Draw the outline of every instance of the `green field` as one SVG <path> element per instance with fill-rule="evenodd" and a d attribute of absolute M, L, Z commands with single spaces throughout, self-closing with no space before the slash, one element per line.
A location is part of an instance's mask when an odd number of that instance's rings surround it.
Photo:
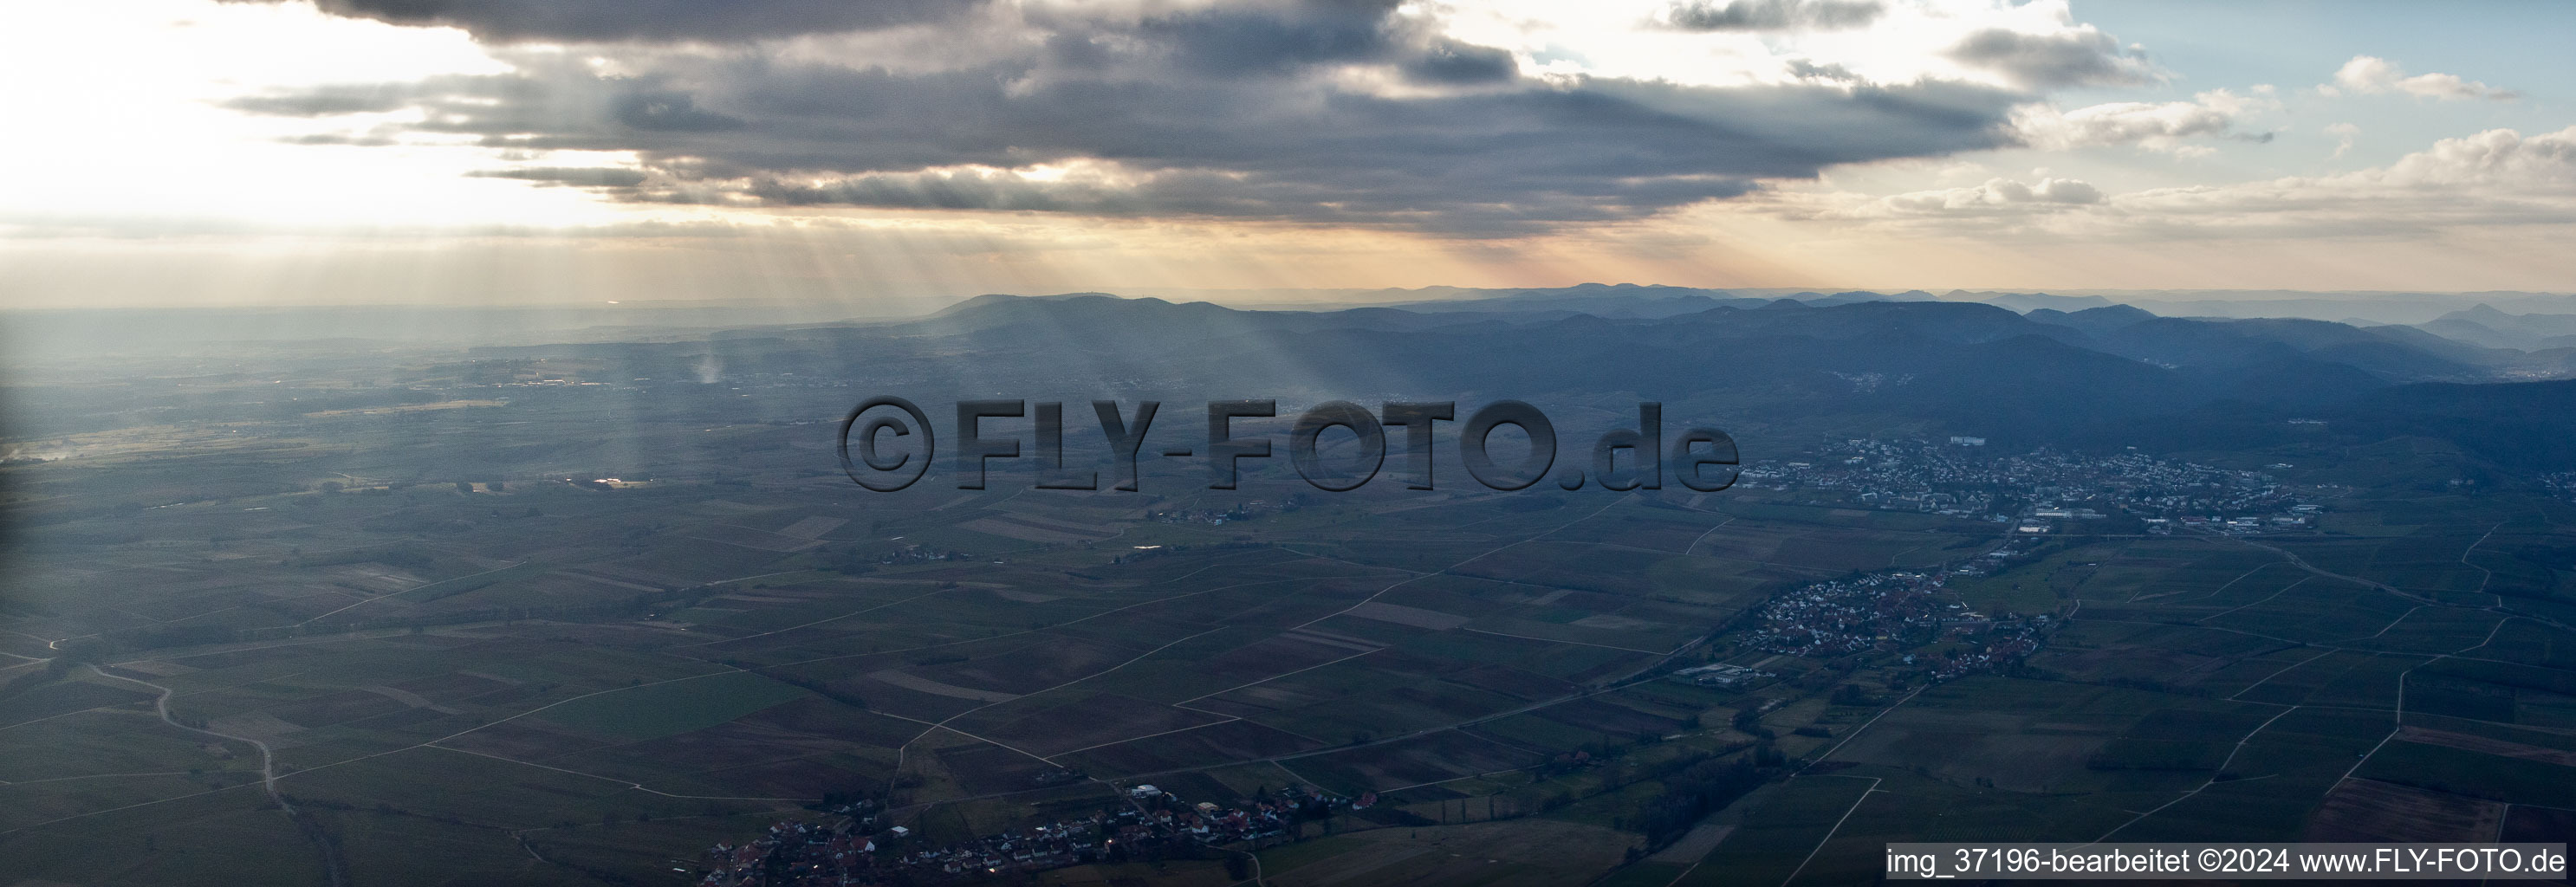
<path fill-rule="evenodd" d="M 1423 494 L 1379 488 L 1275 511 L 1280 492 L 1220 491 L 1172 463 L 1149 469 L 1150 496 L 924 488 L 860 500 L 815 461 L 814 425 L 711 420 L 743 399 L 727 391 L 712 407 L 493 406 L 482 423 L 372 417 L 240 426 L 263 447 L 118 457 L 150 471 L 28 473 L 30 551 L 0 624 L 0 742 L 0 871 L 39 883 L 162 884 L 325 883 L 322 850 L 258 788 L 259 741 L 271 746 L 282 791 L 310 811 L 352 884 L 681 883 L 709 844 L 742 841 L 828 796 L 885 800 L 925 840 L 957 840 L 1115 808 L 1136 781 L 1219 804 L 1299 785 L 1382 794 L 1381 809 L 1335 819 L 1336 834 L 1260 849 L 1265 883 L 1779 884 L 1812 855 L 1797 884 L 1869 881 L 1885 841 L 2290 839 L 2353 799 L 2336 793 L 2346 771 L 2448 811 L 2565 803 L 2576 674 L 2576 511 L 2515 492 L 2474 495 L 2364 487 L 2375 465 L 2343 467 L 2321 530 L 2246 538 L 2074 531 L 1949 586 L 1941 604 L 2053 617 L 2032 656 L 1936 684 L 1904 654 L 1972 653 L 1988 639 L 1944 633 L 1842 656 L 1772 656 L 1736 620 L 1774 596 L 1841 575 L 1950 565 L 1993 549 L 2006 529 L 1991 521 L 1864 508 L 1842 492 Z M 1757 759 L 1768 787 L 1703 817 L 1736 829 L 1694 860 L 1650 858 L 1695 823 L 1662 821 L 1687 769 Z M 1040 880 L 1186 885 L 1229 883 L 1214 857 L 1061 869 Z M 1659 675 L 1710 661 L 1774 672 L 1750 688 L 1687 687 Z M 92 678 L 73 661 L 169 688 L 172 717 L 238 740 L 163 725 L 140 684 Z M 562 430 L 615 421 L 655 461 Z M 440 472 L 508 473 L 505 491 L 459 492 Z M 615 491 L 547 479 L 572 472 L 656 477 Z M 1259 512 L 1221 525 L 1145 517 L 1178 508 Z M 176 464 L 214 458 L 239 482 L 204 488 Z M 475 370 L 444 363 L 404 369 L 426 387 Z M 448 468 L 385 463 L 419 441 Z M 2442 731 L 2446 745 L 2389 740 L 2402 726 Z"/>
<path fill-rule="evenodd" d="M 717 725 L 807 695 L 807 691 L 754 673 L 730 672 L 703 677 L 678 679 L 653 685 L 610 691 L 567 701 L 543 710 L 536 717 L 573 728 L 630 740 L 653 739 Z"/>

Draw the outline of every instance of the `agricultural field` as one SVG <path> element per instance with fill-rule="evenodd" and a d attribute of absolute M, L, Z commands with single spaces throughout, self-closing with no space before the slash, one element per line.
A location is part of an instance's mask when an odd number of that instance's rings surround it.
<path fill-rule="evenodd" d="M 1236 852 L 1270 883 L 1855 883 L 1872 878 L 1879 843 L 1903 840 L 2281 839 L 2394 835 L 2443 840 L 2564 834 L 2576 785 L 2576 603 L 2568 508 L 2511 495 L 2335 497 L 2314 532 L 2243 537 L 2074 530 L 2040 540 L 2009 540 L 2007 524 L 1751 490 L 1739 494 L 1370 490 L 1322 497 L 1249 463 L 1243 490 L 1210 490 L 1196 472 L 1149 466 L 1145 493 L 933 488 L 862 498 L 828 459 L 829 392 L 791 395 L 750 416 L 713 391 L 660 399 L 532 392 L 508 403 L 242 421 L 215 446 L 152 449 L 125 435 L 68 441 L 88 456 L 12 471 L 13 580 L 0 623 L 0 869 L 50 884 L 672 884 L 705 866 L 704 850 L 864 799 L 922 848 L 1120 808 L 1134 786 L 1221 805 L 1307 789 L 1373 805 Z M 2033 652 L 1941 681 L 1914 658 L 1975 652 L 1974 635 L 1941 632 L 1844 656 L 1784 655 L 1747 643 L 1748 616 L 1774 597 L 1847 576 L 1953 569 L 1947 592 L 1965 609 L 2048 621 Z M 1045 883 L 1234 884 L 1221 854 L 1056 868 Z M 1663 679 L 1681 667 L 1721 663 L 1765 675 L 1747 686 L 1697 686 Z M 617 421 L 616 446 L 566 430 Z"/>

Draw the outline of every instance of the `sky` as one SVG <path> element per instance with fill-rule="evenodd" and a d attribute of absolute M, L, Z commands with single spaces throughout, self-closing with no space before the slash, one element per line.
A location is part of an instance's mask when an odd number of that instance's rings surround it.
<path fill-rule="evenodd" d="M 868 304 L 986 292 L 1220 290 L 1563 285 L 1591 281 L 1726 287 L 2051 289 L 2576 290 L 2576 63 L 2564 49 L 2576 3 L 2490 3 L 2470 14 L 2414 4 L 1897 0 L 1504 0 L 1388 3 L 1365 0 L 630 0 L 122 0 L 118 3 L 0 5 L 0 165 L 0 307 L 736 300 Z"/>

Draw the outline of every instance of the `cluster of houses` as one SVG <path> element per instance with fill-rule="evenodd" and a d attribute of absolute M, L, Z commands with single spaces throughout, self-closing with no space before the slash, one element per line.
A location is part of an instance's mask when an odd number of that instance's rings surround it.
<path fill-rule="evenodd" d="M 873 837 L 857 834 L 845 825 L 837 828 L 804 822 L 782 821 L 771 826 L 764 835 L 738 845 L 717 843 L 704 854 L 711 868 L 698 882 L 703 887 L 726 887 L 761 884 L 798 885 L 846 885 L 872 883 L 856 879 L 869 869 L 879 847 Z"/>
<path fill-rule="evenodd" d="M 2305 496 L 2265 472 L 2218 468 L 2191 462 L 2160 459 L 2132 450 L 2112 455 L 2088 456 L 2043 449 L 2017 455 L 1988 456 L 1983 438 L 1956 436 L 1944 444 L 1919 439 L 1889 440 L 1850 439 L 1826 444 L 1805 460 L 1758 461 L 1741 472 L 1741 482 L 1776 490 L 1806 488 L 1839 491 L 1846 500 L 1871 507 L 2008 521 L 2021 518 L 2023 532 L 2050 533 L 2053 522 L 2103 516 L 2093 509 L 2045 503 L 2091 502 L 2146 517 L 2178 519 L 2185 515 L 2251 515 L 2260 530 L 2299 525 L 2274 519 L 2294 517 Z M 2006 514 L 2005 500 L 2039 502 L 2035 514 Z M 2244 531 L 2221 517 L 2221 531 Z"/>
<path fill-rule="evenodd" d="M 1936 682 L 1990 669 L 1999 664 L 2019 661 L 2037 650 L 2043 638 L 2041 631 L 2052 621 L 2050 616 L 2043 614 L 2022 618 L 1989 618 L 1973 613 L 1963 613 L 1945 628 L 1946 635 L 1962 639 L 1977 640 L 1977 646 L 1904 657 L 1905 664 L 1927 666 L 1927 678 Z"/>
<path fill-rule="evenodd" d="M 903 825 L 879 829 L 874 803 L 861 802 L 836 809 L 840 819 L 830 824 L 784 821 L 742 845 L 717 844 L 706 852 L 710 870 L 699 880 L 700 887 L 853 887 L 857 885 L 946 883 L 1092 863 L 1155 857 L 1181 847 L 1294 840 L 1300 821 L 1329 816 L 1336 810 L 1365 810 L 1377 801 L 1373 792 L 1349 799 L 1306 787 L 1260 796 L 1229 807 L 1206 801 L 1189 803 L 1151 784 L 1128 788 L 1125 807 L 1089 816 L 1015 828 L 969 841 L 941 846 L 926 846 Z"/>
<path fill-rule="evenodd" d="M 930 546 L 911 543 L 900 543 L 900 537 L 896 537 L 901 546 L 897 550 L 881 554 L 874 559 L 875 563 L 884 565 L 973 560 L 974 556 L 961 551 L 936 549 Z"/>
<path fill-rule="evenodd" d="M 1772 599 L 1758 613 L 1759 624 L 1749 640 L 1754 646 L 1769 653 L 1824 658 L 1874 650 L 1888 652 L 1946 640 L 1969 642 L 1941 652 L 1903 655 L 1904 664 L 1924 666 L 1932 680 L 1944 680 L 2021 659 L 2037 649 L 2052 617 L 1980 613 L 1937 596 L 1947 578 L 1965 570 L 1928 572 L 1896 571 L 1812 584 Z M 1669 679 L 1706 686 L 1743 688 L 1771 675 L 1736 665 L 1706 665 L 1674 672 Z"/>
<path fill-rule="evenodd" d="M 1814 657 L 1829 657 L 1873 649 L 1886 642 L 1935 626 L 1945 607 L 1932 594 L 1940 589 L 1947 574 L 1898 571 L 1812 584 L 1775 597 L 1758 611 L 1758 626 L 1748 640 L 1753 646 L 1774 653 Z"/>
<path fill-rule="evenodd" d="M 1194 523 L 1218 526 L 1231 522 L 1239 522 L 1267 515 L 1295 511 L 1302 507 L 1302 497 L 1293 495 L 1284 499 L 1260 499 L 1243 502 L 1230 509 L 1200 508 L 1176 508 L 1147 511 L 1146 520 L 1163 523 Z"/>
<path fill-rule="evenodd" d="M 1222 526 L 1229 522 L 1239 522 L 1251 518 L 1251 513 L 1243 507 L 1229 510 L 1205 509 L 1175 509 L 1148 511 L 1146 520 L 1162 523 L 1198 523 L 1213 526 Z"/>
<path fill-rule="evenodd" d="M 2257 533 L 2304 529 L 2312 526 L 2321 508 L 2312 504 L 2293 505 L 2288 513 L 2267 515 L 2244 515 L 2233 517 L 2214 515 L 2185 515 L 2173 518 L 2149 518 L 2144 522 L 2150 534 L 2170 534 L 2177 528 L 2234 535 L 2249 535 Z"/>
<path fill-rule="evenodd" d="M 2545 475 L 2540 478 L 2542 486 L 2554 494 L 2576 500 L 2576 472 L 2558 472 Z"/>

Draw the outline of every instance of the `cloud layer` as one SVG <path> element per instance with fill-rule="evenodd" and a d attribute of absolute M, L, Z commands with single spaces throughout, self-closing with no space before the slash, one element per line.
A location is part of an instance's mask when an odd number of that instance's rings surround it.
<path fill-rule="evenodd" d="M 978 0 L 636 0 L 314 0 L 324 12 L 403 25 L 457 27 L 488 41 L 603 41 L 607 40 L 718 41 L 879 28 L 954 20 L 980 4 Z M 226 0 L 230 2 L 270 2 L 274 0 Z"/>
<path fill-rule="evenodd" d="M 2520 98 L 2518 93 L 2445 73 L 2431 73 L 2409 76 L 2395 63 L 2374 56 L 2360 55 L 2350 60 L 2335 73 L 2332 85 L 2320 88 L 2330 94 L 2346 91 L 2359 94 L 2401 94 L 2444 100 L 2487 100 L 2508 101 Z"/>
<path fill-rule="evenodd" d="M 1874 0 L 1685 0 L 1672 6 L 1668 14 L 1671 25 L 1682 29 L 1701 31 L 1770 31 L 1797 28 L 1841 29 L 1864 26 L 1885 13 L 1885 4 Z"/>
<path fill-rule="evenodd" d="M 327 11 L 400 23 L 454 25 L 497 47 L 516 72 L 405 83 L 336 84 L 236 99 L 235 110 L 315 119 L 314 143 L 383 144 L 389 117 L 404 129 L 521 152 L 602 151 L 637 158 L 629 175 L 564 170 L 557 164 L 489 174 L 587 188 L 633 202 L 922 208 L 1224 218 L 1404 228 L 1468 236 L 1521 234 L 1573 224 L 1635 219 L 1682 205 L 1745 194 L 1770 180 L 1811 178 L 1830 165 L 1938 156 L 2041 139 L 2104 139 L 2100 125 L 2072 112 L 2046 133 L 2011 116 L 2041 89 L 2141 81 L 2155 75 L 2139 55 L 2051 6 L 1925 51 L 1931 60 L 1986 75 L 1871 81 L 1832 65 L 1789 58 L 1773 80 L 1706 85 L 1655 78 L 1528 70 L 1528 55 L 1456 39 L 1419 11 L 1384 0 L 1316 0 L 1180 5 L 760 0 L 722 4 L 662 0 L 618 6 L 526 0 L 325 0 Z M 1714 0 L 1669 6 L 1667 26 L 1734 40 L 1733 32 L 1857 29 L 1888 14 L 1876 0 Z M 365 133 L 326 131 L 348 115 L 374 115 Z"/>
<path fill-rule="evenodd" d="M 2034 89 L 2105 85 L 2132 85 L 2153 82 L 2158 74 L 2140 52 L 2124 49 L 2109 35 L 2087 25 L 2045 33 L 2030 33 L 2001 27 L 1978 30 L 1951 50 L 1950 55 L 1964 64 L 2000 72 L 2019 85 Z"/>
<path fill-rule="evenodd" d="M 1835 219 L 1863 219 L 1999 217 L 2056 211 L 2100 203 L 2104 196 L 2097 187 L 2080 180 L 2043 177 L 2030 184 L 1997 177 L 1977 186 L 1912 192 L 1888 196 L 1830 214 Z"/>
<path fill-rule="evenodd" d="M 2183 139 L 2199 136 L 2234 136 L 2254 141 L 2269 141 L 2269 134 L 2243 135 L 2235 127 L 2253 115 L 2274 106 L 2274 102 L 2237 95 L 2223 88 L 2200 93 L 2191 100 L 2156 103 L 2132 102 L 2105 103 L 2064 112 L 2048 104 L 2016 108 L 2011 119 L 2011 131 L 2022 144 L 2044 150 L 2059 151 L 2082 147 L 2131 144 L 2168 153 L 2205 153 L 2210 149 L 2185 143 Z"/>
<path fill-rule="evenodd" d="M 2000 178 L 1976 187 L 1922 191 L 1875 198 L 1858 195 L 1823 195 L 1783 203 L 1780 210 L 1796 217 L 1868 223 L 1889 223 L 2093 238 L 2190 240 L 2223 237 L 2380 237 L 2430 234 L 2449 229 L 2576 224 L 2576 127 L 2529 136 L 2504 128 L 2443 140 L 2384 166 L 2335 175 L 2288 177 L 2223 185 L 2153 188 L 2111 195 L 2084 181 L 2045 178 L 2028 185 Z"/>

